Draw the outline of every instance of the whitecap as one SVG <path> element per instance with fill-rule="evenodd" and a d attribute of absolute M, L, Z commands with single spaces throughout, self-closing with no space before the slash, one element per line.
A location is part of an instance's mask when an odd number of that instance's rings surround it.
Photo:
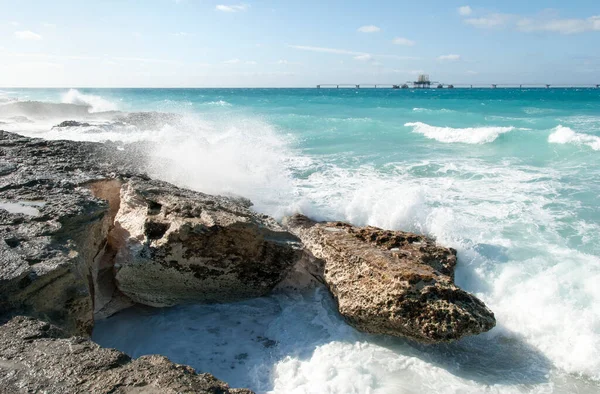
<path fill-rule="evenodd" d="M 421 134 L 430 139 L 434 139 L 440 142 L 449 143 L 486 144 L 495 141 L 499 135 L 515 130 L 516 128 L 511 126 L 507 127 L 495 127 L 491 126 L 483 127 L 457 128 L 433 126 L 420 122 L 405 123 L 405 127 L 413 127 L 413 132 Z"/>
<path fill-rule="evenodd" d="M 553 133 L 549 135 L 548 139 L 548 143 L 563 144 L 585 145 L 597 151 L 600 150 L 600 137 L 588 134 L 578 133 L 571 129 L 571 128 L 560 125 L 553 129 Z"/>

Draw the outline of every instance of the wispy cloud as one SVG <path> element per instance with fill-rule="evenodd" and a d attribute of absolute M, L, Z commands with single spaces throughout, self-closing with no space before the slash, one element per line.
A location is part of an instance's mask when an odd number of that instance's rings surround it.
<path fill-rule="evenodd" d="M 569 19 L 551 18 L 547 19 L 539 18 L 524 18 L 519 20 L 516 25 L 518 30 L 525 32 L 545 31 L 558 33 L 567 35 L 581 33 L 589 31 L 600 31 L 600 15 L 596 15 L 585 19 Z"/>
<path fill-rule="evenodd" d="M 323 47 L 308 46 L 298 45 L 289 45 L 290 49 L 291 48 L 308 51 L 324 53 L 338 54 L 347 55 L 357 56 L 362 55 L 366 55 L 369 53 L 353 51 L 342 49 L 331 48 Z"/>
<path fill-rule="evenodd" d="M 353 56 L 357 60 L 365 60 L 369 55 L 373 60 L 373 58 L 402 60 L 418 60 L 421 58 L 410 56 L 389 55 L 385 54 L 374 54 L 366 52 L 354 51 L 350 50 L 333 48 L 323 47 L 310 46 L 298 45 L 288 45 L 288 47 L 295 49 L 323 53 L 328 53 L 332 54 Z"/>
<path fill-rule="evenodd" d="M 531 17 L 520 15 L 504 13 L 489 13 L 481 16 L 465 18 L 462 22 L 477 28 L 490 29 L 506 27 L 511 27 L 516 30 L 524 32 L 548 32 L 568 35 L 573 34 L 595 31 L 600 31 L 600 15 L 596 15 L 585 18 L 561 18 L 554 10 L 547 10 Z M 460 14 L 464 16 L 472 14 Z"/>
<path fill-rule="evenodd" d="M 31 31 L 27 30 L 28 31 L 16 31 L 14 34 L 16 38 L 23 40 L 41 40 L 42 36 Z"/>
<path fill-rule="evenodd" d="M 471 7 L 467 5 L 466 6 L 462 6 L 458 8 L 458 13 L 463 16 L 468 16 L 472 14 L 473 12 Z"/>
<path fill-rule="evenodd" d="M 407 70 L 395 69 L 391 72 L 403 74 L 418 75 L 423 74 L 426 72 L 423 70 Z"/>
<path fill-rule="evenodd" d="M 373 56 L 369 54 L 361 54 L 363 55 L 358 55 L 354 57 L 355 60 L 364 61 L 371 61 L 373 60 Z"/>
<path fill-rule="evenodd" d="M 514 16 L 509 14 L 493 13 L 482 17 L 472 18 L 468 18 L 464 20 L 464 23 L 479 28 L 485 28 L 489 29 L 492 28 L 496 28 L 504 26 L 509 23 Z"/>
<path fill-rule="evenodd" d="M 236 58 L 232 59 L 224 61 L 223 60 L 223 64 L 239 64 L 241 62 L 240 59 Z"/>
<path fill-rule="evenodd" d="M 245 64 L 250 65 L 256 65 L 259 64 L 255 61 L 246 61 Z"/>
<path fill-rule="evenodd" d="M 406 38 L 400 37 L 395 37 L 392 42 L 397 45 L 409 46 L 413 46 L 417 43 L 414 41 Z"/>
<path fill-rule="evenodd" d="M 366 26 L 362 26 L 357 29 L 358 32 L 367 33 L 375 33 L 381 31 L 381 30 L 378 26 L 372 25 L 364 25 Z"/>
<path fill-rule="evenodd" d="M 438 61 L 457 61 L 461 59 L 461 56 L 456 54 L 450 54 L 446 55 L 442 55 L 437 58 Z"/>
<path fill-rule="evenodd" d="M 239 4 L 237 5 L 218 5 L 214 8 L 219 11 L 226 12 L 240 12 L 248 10 L 251 7 L 247 4 Z"/>

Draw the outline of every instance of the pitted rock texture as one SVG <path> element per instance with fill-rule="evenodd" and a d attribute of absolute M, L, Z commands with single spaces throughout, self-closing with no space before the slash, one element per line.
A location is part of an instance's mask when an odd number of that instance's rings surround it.
<path fill-rule="evenodd" d="M 214 394 L 251 394 L 251 390 L 241 389 L 232 389 L 225 383 L 208 374 L 197 374 L 191 367 L 175 364 L 161 356 L 146 356 L 133 360 L 123 353 L 113 349 L 105 349 L 82 337 L 67 337 L 63 331 L 56 327 L 32 318 L 16 317 L 0 327 L 0 393 L 140 393 L 160 394 L 191 393 Z"/>
<path fill-rule="evenodd" d="M 284 230 L 270 217 L 251 212 L 248 201 L 206 195 L 177 188 L 163 182 L 132 180 L 121 187 L 120 208 L 115 219 L 115 227 L 111 234 L 111 239 L 116 251 L 115 265 L 116 281 L 119 290 L 136 302 L 153 306 L 167 306 L 190 302 L 226 302 L 265 295 L 283 279 L 302 255 L 302 245 L 296 237 Z"/>
<path fill-rule="evenodd" d="M 399 231 L 388 231 L 373 227 L 356 227 L 340 222 L 315 222 L 302 215 L 296 215 L 284 220 L 284 225 L 301 239 L 305 247 L 315 258 L 302 260 L 311 261 L 309 271 L 326 283 L 338 303 L 339 311 L 352 326 L 364 332 L 406 337 L 422 343 L 448 342 L 487 331 L 495 326 L 494 314 L 477 298 L 454 285 L 453 274 L 456 263 L 456 250 L 437 246 L 434 241 L 426 237 Z"/>

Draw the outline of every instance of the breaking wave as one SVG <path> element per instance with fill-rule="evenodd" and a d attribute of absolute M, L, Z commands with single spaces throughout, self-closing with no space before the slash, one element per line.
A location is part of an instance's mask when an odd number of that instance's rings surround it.
<path fill-rule="evenodd" d="M 571 129 L 571 128 L 560 125 L 553 129 L 553 133 L 549 135 L 548 140 L 549 143 L 562 144 L 566 144 L 585 145 L 599 152 L 600 148 L 600 137 L 588 134 L 578 133 Z"/>
<path fill-rule="evenodd" d="M 68 104 L 74 104 L 87 107 L 89 108 L 89 112 L 99 112 L 114 111 L 118 109 L 117 105 L 99 96 L 88 94 L 84 94 L 75 89 L 70 89 L 67 93 L 63 95 L 62 102 Z"/>
<path fill-rule="evenodd" d="M 405 127 L 413 127 L 413 132 L 421 134 L 430 139 L 434 139 L 440 142 L 449 143 L 483 144 L 493 142 L 502 134 L 510 132 L 517 128 L 511 126 L 507 127 L 483 127 L 461 128 L 441 127 L 433 126 L 420 122 L 405 123 Z"/>

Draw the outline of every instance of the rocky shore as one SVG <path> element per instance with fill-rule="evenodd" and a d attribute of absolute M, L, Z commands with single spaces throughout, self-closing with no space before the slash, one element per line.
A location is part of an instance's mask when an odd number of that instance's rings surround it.
<path fill-rule="evenodd" d="M 0 130 L 0 256 L 0 363 L 0 392 L 172 392 L 241 393 L 250 391 L 232 388 L 208 374 L 196 374 L 191 368 L 177 365 L 158 355 L 132 360 L 117 350 L 103 349 L 88 339 L 96 321 L 137 303 L 157 307 L 196 302 L 228 302 L 266 295 L 278 286 L 303 286 L 312 281 L 324 283 L 337 301 L 340 313 L 353 327 L 366 332 L 398 336 L 425 343 L 447 342 L 490 330 L 495 324 L 494 315 L 480 300 L 453 285 L 456 251 L 436 245 L 433 240 L 413 234 L 370 227 L 362 228 L 339 222 L 318 223 L 299 215 L 284 220 L 284 227 L 268 216 L 251 211 L 251 202 L 241 197 L 214 196 L 179 188 L 144 175 L 149 163 L 143 144 L 124 145 L 33 139 Z M 69 379 L 61 377 L 69 370 Z"/>

